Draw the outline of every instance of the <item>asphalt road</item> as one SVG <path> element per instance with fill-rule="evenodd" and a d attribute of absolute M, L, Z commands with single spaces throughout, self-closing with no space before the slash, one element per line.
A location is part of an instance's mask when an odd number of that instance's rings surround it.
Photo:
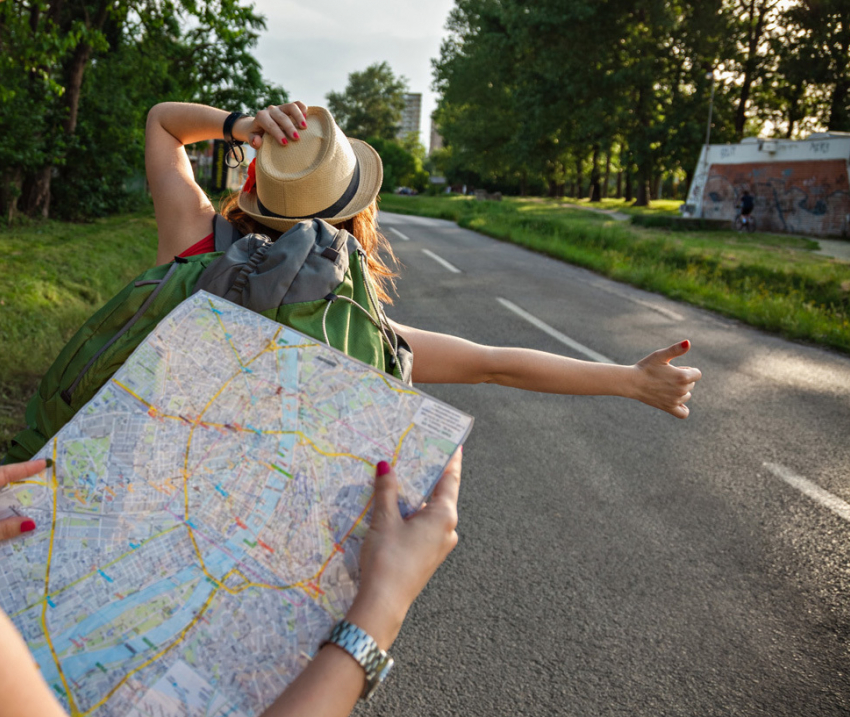
<path fill-rule="evenodd" d="M 619 363 L 633 363 L 651 351 L 687 338 L 694 344 L 685 362 L 703 370 L 686 422 L 627 399 L 550 396 L 491 386 L 424 386 L 430 393 L 476 416 L 475 428 L 465 448 L 458 546 L 414 606 L 392 651 L 397 663 L 392 677 L 359 715 L 648 715 L 741 715 L 850 715 L 850 359 L 830 352 L 781 340 L 715 315 L 638 290 L 437 220 L 383 214 L 381 222 L 405 267 L 392 317 L 402 323 L 458 335 L 486 344 L 524 346 L 586 358 L 499 301 L 504 298 L 567 339 Z"/>

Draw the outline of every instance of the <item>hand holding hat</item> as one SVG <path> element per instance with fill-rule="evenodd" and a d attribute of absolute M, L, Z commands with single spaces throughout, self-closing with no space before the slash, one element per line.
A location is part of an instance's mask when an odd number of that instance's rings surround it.
<path fill-rule="evenodd" d="M 233 129 L 234 136 L 238 139 L 245 141 L 255 149 L 260 149 L 266 136 L 276 144 L 285 145 L 291 141 L 300 139 L 299 129 L 304 130 L 306 126 L 307 107 L 303 102 L 297 101 L 277 106 L 271 105 L 265 109 L 259 111 L 254 118 L 245 117 L 237 121 Z"/>
<path fill-rule="evenodd" d="M 347 138 L 326 109 L 318 107 L 305 108 L 301 102 L 262 111 L 252 122 L 250 139 L 254 147 L 260 130 L 279 139 L 275 141 L 261 140 L 252 175 L 237 200 L 241 209 L 262 224 L 272 229 L 286 231 L 301 220 L 319 218 L 336 224 L 352 217 L 369 207 L 379 192 L 383 178 L 382 163 L 376 151 L 365 142 Z M 284 130 L 291 131 L 289 136 L 299 141 L 288 143 Z M 293 126 L 303 117 L 300 134 Z"/>

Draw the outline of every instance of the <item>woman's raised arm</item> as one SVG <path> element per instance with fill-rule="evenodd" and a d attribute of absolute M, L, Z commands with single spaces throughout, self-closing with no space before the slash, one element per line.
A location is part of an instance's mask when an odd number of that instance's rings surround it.
<path fill-rule="evenodd" d="M 211 232 L 215 210 L 206 193 L 196 182 L 185 146 L 200 141 L 223 139 L 223 124 L 229 113 L 224 110 L 202 105 L 172 102 L 155 105 L 150 111 L 147 118 L 145 156 L 147 177 L 155 208 L 159 242 L 156 262 L 166 263 Z M 306 105 L 296 102 L 278 106 L 272 106 L 259 112 L 256 117 L 242 117 L 234 125 L 232 133 L 235 139 L 247 142 L 258 149 L 266 133 L 283 143 L 298 139 L 297 127 L 305 127 Z"/>

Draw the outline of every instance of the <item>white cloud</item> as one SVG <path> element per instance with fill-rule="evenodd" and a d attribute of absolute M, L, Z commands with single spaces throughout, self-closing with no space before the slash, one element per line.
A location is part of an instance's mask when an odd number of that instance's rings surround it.
<path fill-rule="evenodd" d="M 411 91 L 423 93 L 422 139 L 426 146 L 430 130 L 429 117 L 437 102 L 430 88 L 432 79 L 431 59 L 437 57 L 448 13 L 454 4 L 453 0 L 372 0 L 368 4 L 351 0 L 316 0 L 308 2 L 257 0 L 256 9 L 267 17 L 267 31 L 261 36 L 257 52 L 265 77 L 285 88 L 293 99 L 300 99 L 309 104 L 324 104 L 327 92 L 344 90 L 350 72 L 361 70 L 376 62 L 387 61 L 395 73 L 407 77 Z"/>

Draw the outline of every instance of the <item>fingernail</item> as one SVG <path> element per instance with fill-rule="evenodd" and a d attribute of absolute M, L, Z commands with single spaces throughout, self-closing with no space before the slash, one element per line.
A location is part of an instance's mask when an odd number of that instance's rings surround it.
<path fill-rule="evenodd" d="M 376 475 L 380 477 L 385 475 L 390 472 L 391 468 L 390 464 L 385 461 L 379 461 L 376 467 Z"/>
<path fill-rule="evenodd" d="M 34 520 L 27 519 L 22 522 L 20 526 L 20 531 L 22 534 L 34 531 L 36 526 Z"/>
<path fill-rule="evenodd" d="M 682 348 L 688 348 L 689 344 L 689 342 L 690 341 L 686 340 L 681 343 Z"/>
<path fill-rule="evenodd" d="M 295 139 L 299 139 L 299 135 L 297 131 L 294 131 L 293 134 L 293 138 Z"/>
<path fill-rule="evenodd" d="M 307 126 L 306 121 L 302 121 L 301 124 L 302 128 L 306 128 Z"/>
<path fill-rule="evenodd" d="M 462 455 L 463 451 L 463 445 L 461 445 L 460 444 L 459 449 Z"/>
<path fill-rule="evenodd" d="M 281 144 L 283 145 L 287 145 L 288 143 L 286 139 L 287 138 L 281 138 Z"/>
<path fill-rule="evenodd" d="M 54 465 L 54 461 L 52 459 L 48 458 L 46 459 L 45 460 L 47 469 L 53 466 Z"/>

